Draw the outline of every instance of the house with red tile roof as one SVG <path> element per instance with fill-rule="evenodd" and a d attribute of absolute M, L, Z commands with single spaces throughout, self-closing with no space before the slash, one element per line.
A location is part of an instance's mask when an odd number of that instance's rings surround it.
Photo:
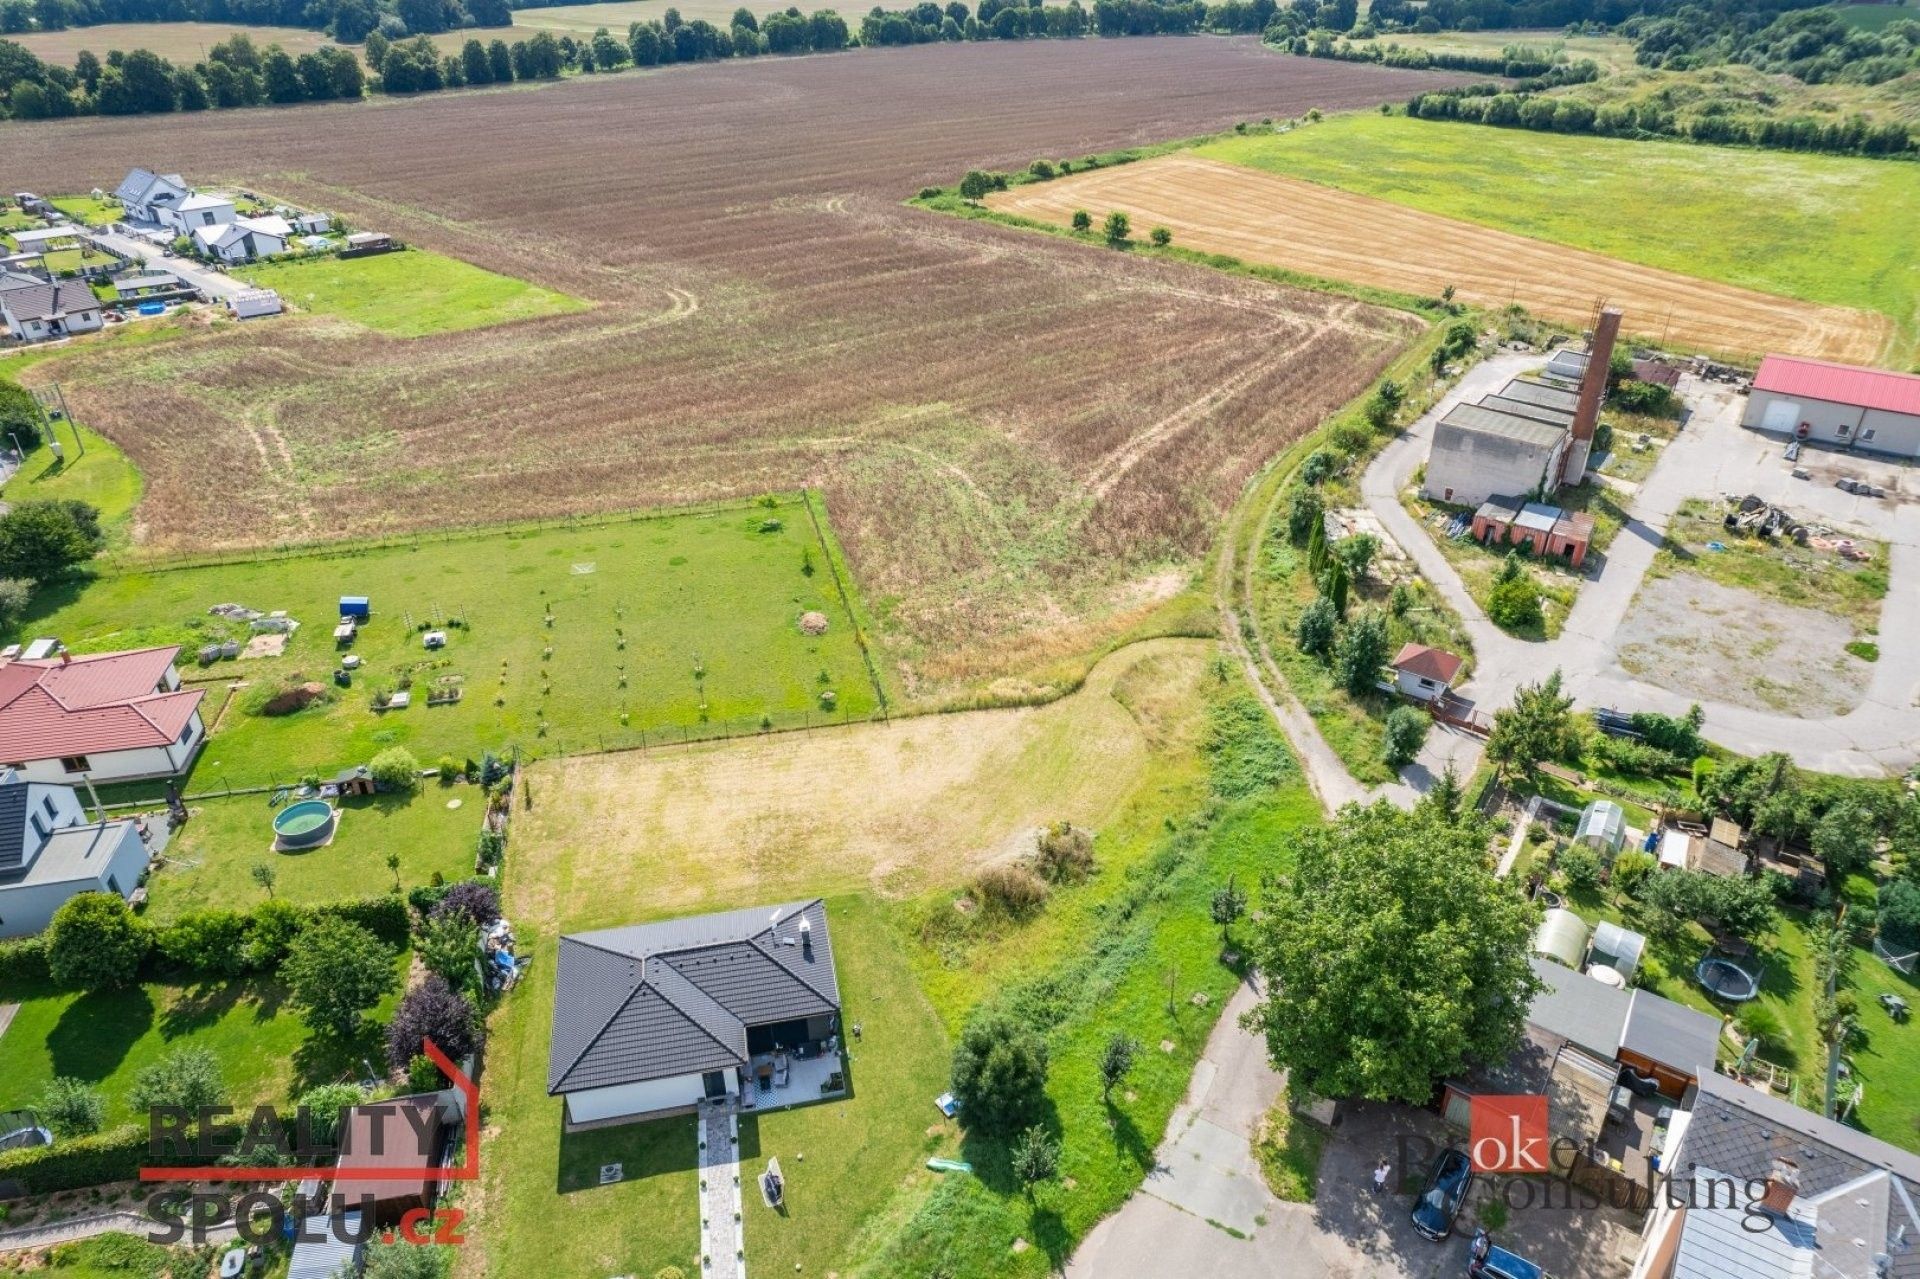
<path fill-rule="evenodd" d="M 1424 701 L 1435 701 L 1445 696 L 1464 663 L 1462 658 L 1445 650 L 1409 642 L 1399 651 L 1390 664 L 1398 690 L 1405 695 Z"/>
<path fill-rule="evenodd" d="M 178 646 L 79 656 L 60 651 L 48 657 L 17 658 L 0 663 L 0 762 L 30 781 L 68 783 L 86 779 L 103 782 L 178 776 L 190 766 L 207 735 L 199 712 L 204 691 L 183 688 L 175 664 Z"/>

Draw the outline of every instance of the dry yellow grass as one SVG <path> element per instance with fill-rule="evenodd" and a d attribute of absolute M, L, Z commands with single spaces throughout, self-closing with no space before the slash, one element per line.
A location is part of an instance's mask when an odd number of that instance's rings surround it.
<path fill-rule="evenodd" d="M 1064 179 L 1015 187 L 987 201 L 996 210 L 1065 226 L 1076 209 L 1088 209 L 1097 225 L 1109 209 L 1128 212 L 1139 237 L 1155 224 L 1170 227 L 1178 245 L 1340 280 L 1431 296 L 1452 285 L 1464 300 L 1497 307 L 1515 301 L 1539 315 L 1577 326 L 1590 316 L 1599 297 L 1624 310 L 1632 332 L 1676 345 L 1731 356 L 1779 352 L 1858 363 L 1871 363 L 1888 342 L 1893 326 L 1885 316 L 1765 294 L 1446 218 L 1381 200 L 1180 152 L 1133 164 L 1078 173 Z"/>
<path fill-rule="evenodd" d="M 1156 760 L 1189 754 L 1201 681 L 1215 645 L 1202 640 L 1156 640 L 1126 647 L 1097 664 L 1080 691 L 1044 707 L 929 716 L 805 735 L 787 735 L 645 754 L 633 753 L 542 763 L 529 772 L 536 806 L 519 816 L 514 843 L 515 909 L 543 928 L 556 923 L 574 894 L 633 893 L 649 914 L 677 914 L 799 895 L 828 895 L 870 888 L 892 899 L 968 878 L 977 868 L 1027 851 L 1036 828 L 1062 818 L 1098 831 L 1149 776 Z"/>

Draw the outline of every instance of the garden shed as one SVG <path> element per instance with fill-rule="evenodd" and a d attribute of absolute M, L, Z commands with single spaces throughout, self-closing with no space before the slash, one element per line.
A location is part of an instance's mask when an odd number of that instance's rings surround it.
<path fill-rule="evenodd" d="M 1533 953 L 1551 958 L 1572 969 L 1578 970 L 1586 954 L 1590 933 L 1588 925 L 1578 914 L 1563 908 L 1555 908 L 1546 911 L 1533 939 Z"/>
<path fill-rule="evenodd" d="M 353 618 L 359 621 L 366 621 L 370 616 L 370 597 L 362 595 L 342 595 L 339 602 L 339 615 L 343 618 Z"/>
<path fill-rule="evenodd" d="M 1626 838 L 1626 820 L 1624 811 L 1620 805 L 1610 800 L 1599 799 L 1590 802 L 1581 814 L 1575 836 L 1575 841 L 1609 858 L 1620 851 Z"/>

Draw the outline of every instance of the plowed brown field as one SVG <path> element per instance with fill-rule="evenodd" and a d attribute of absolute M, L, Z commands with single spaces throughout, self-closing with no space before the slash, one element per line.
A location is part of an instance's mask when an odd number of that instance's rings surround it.
<path fill-rule="evenodd" d="M 1370 104 L 1457 79 L 1267 54 L 1245 39 L 1129 39 L 935 46 L 592 77 L 531 91 L 438 94 L 424 100 L 0 127 L 8 182 L 44 193 L 110 187 L 136 162 L 297 198 L 438 250 L 598 301 L 588 313 L 402 341 L 315 317 L 255 324 L 137 350 L 80 352 L 32 371 L 60 379 L 76 412 L 129 450 L 147 475 L 142 534 L 157 549 L 198 549 L 629 507 L 807 484 L 821 486 L 860 580 L 915 685 L 1027 669 L 1124 627 L 1208 545 L 1216 517 L 1261 461 L 1360 390 L 1414 331 L 1405 314 L 901 207 L 918 187 L 962 172 L 1225 128 L 1237 119 Z"/>
<path fill-rule="evenodd" d="M 1088 209 L 1097 223 L 1110 208 L 1128 212 L 1139 235 L 1156 223 L 1173 229 L 1177 244 L 1330 278 L 1431 296 L 1452 285 L 1464 299 L 1492 306 L 1518 302 L 1537 314 L 1576 325 L 1590 317 L 1597 297 L 1623 309 L 1629 330 L 1683 347 L 1738 357 L 1776 351 L 1857 363 L 1872 363 L 1892 333 L 1886 316 L 1790 299 L 1687 276 L 1415 210 L 1395 203 L 1177 152 L 1143 162 L 1081 173 L 1048 183 L 1021 186 L 989 198 L 990 208 L 1065 225 L 1075 209 Z"/>

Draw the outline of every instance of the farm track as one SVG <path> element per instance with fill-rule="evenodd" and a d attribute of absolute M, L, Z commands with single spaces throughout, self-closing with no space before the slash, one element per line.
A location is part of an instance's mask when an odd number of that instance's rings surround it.
<path fill-rule="evenodd" d="M 1137 229 L 1166 224 L 1181 245 L 1334 279 L 1433 297 L 1452 284 L 1463 298 L 1493 307 L 1516 301 L 1538 314 L 1576 325 L 1586 322 L 1598 297 L 1623 308 L 1636 331 L 1687 347 L 1734 356 L 1779 351 L 1849 362 L 1872 362 L 1887 346 L 1894 328 L 1885 316 L 1765 294 L 1463 222 L 1378 199 L 1193 155 L 1175 153 L 1143 162 L 1082 173 L 993 195 L 987 203 L 996 210 L 1065 226 L 1075 209 L 1128 211 Z"/>
<path fill-rule="evenodd" d="M 315 315 L 197 335 L 131 352 L 75 351 L 32 372 L 62 380 L 78 414 L 129 451 L 147 477 L 143 550 L 238 548 L 277 541 L 307 512 L 329 536 L 347 537 L 726 497 L 809 484 L 823 490 L 847 555 L 904 659 L 989 675 L 1062 624 L 1097 644 L 1140 579 L 1201 554 L 1249 473 L 1364 387 L 1418 327 L 1411 317 L 1338 298 L 930 214 L 899 201 L 962 172 L 1219 130 L 1241 119 L 1367 106 L 1460 79 L 1272 55 L 1251 41 L 1205 38 L 937 46 L 579 79 L 539 90 L 132 120 L 95 118 L 5 129 L 10 181 L 49 193 L 114 185 L 133 158 L 158 157 L 204 184 L 245 186 L 337 211 L 354 223 L 592 300 L 585 313 L 401 340 Z"/>

